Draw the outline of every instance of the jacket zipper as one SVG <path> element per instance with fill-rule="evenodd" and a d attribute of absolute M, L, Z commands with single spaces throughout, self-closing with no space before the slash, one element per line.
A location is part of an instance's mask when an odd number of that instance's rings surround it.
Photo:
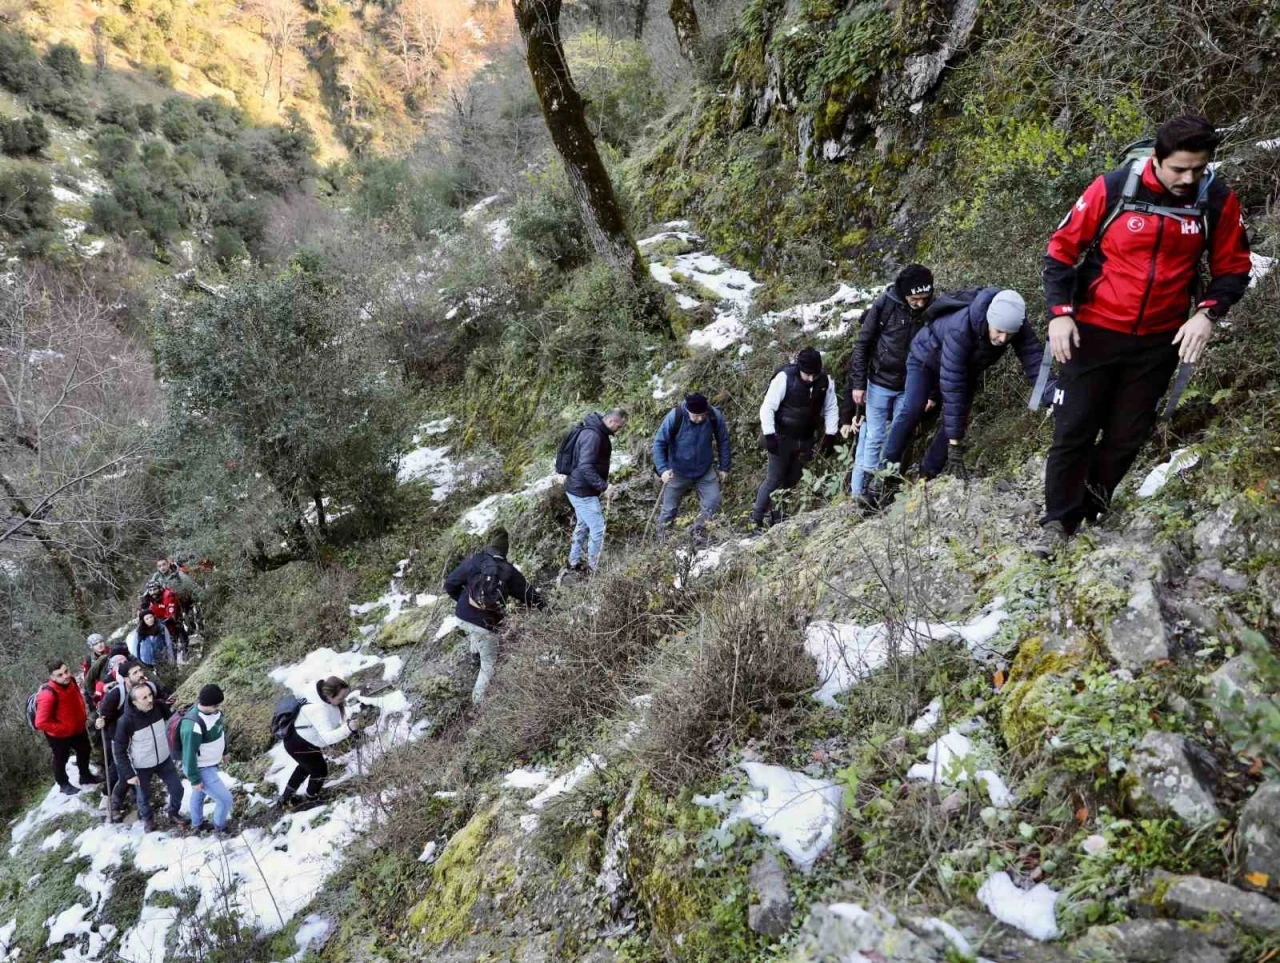
<path fill-rule="evenodd" d="M 1138 314 L 1131 333 L 1136 335 L 1140 326 L 1150 294 L 1154 284 L 1158 255 L 1163 233 L 1165 218 L 1157 215 L 1157 236 L 1151 254 L 1147 286 L 1141 301 Z"/>

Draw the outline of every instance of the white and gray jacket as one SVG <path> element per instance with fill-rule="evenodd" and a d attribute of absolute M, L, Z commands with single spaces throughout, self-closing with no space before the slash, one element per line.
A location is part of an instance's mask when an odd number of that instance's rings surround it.
<path fill-rule="evenodd" d="M 294 725 L 294 732 L 304 740 L 314 746 L 321 748 L 337 744 L 350 736 L 351 732 L 338 707 L 322 701 L 308 701 L 302 707 Z"/>
<path fill-rule="evenodd" d="M 114 756 L 121 778 L 130 779 L 138 769 L 152 769 L 165 763 L 171 756 L 166 729 L 168 709 L 158 704 L 146 713 L 139 712 L 131 703 L 116 725 L 114 741 Z"/>

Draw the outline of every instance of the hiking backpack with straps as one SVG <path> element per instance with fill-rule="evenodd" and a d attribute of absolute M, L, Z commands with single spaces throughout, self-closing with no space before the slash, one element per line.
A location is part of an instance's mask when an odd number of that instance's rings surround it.
<path fill-rule="evenodd" d="M 274 740 L 283 740 L 294 727 L 297 719 L 304 705 L 309 701 L 305 698 L 301 699 L 291 693 L 280 698 L 276 705 L 271 722 L 271 732 Z"/>
<path fill-rule="evenodd" d="M 585 422 L 579 422 L 566 436 L 560 444 L 555 461 L 555 473 L 566 476 L 571 474 L 576 465 L 577 455 L 577 442 L 582 431 L 586 429 Z"/>
<path fill-rule="evenodd" d="M 26 717 L 28 728 L 33 732 L 37 732 L 35 723 L 38 697 L 41 691 L 48 690 L 54 694 L 55 702 L 59 696 L 54 688 L 46 682 L 30 696 L 27 702 L 26 711 Z"/>
<path fill-rule="evenodd" d="M 1155 142 L 1154 137 L 1133 142 L 1126 148 L 1122 157 L 1122 165 L 1127 165 L 1128 172 L 1119 198 L 1102 221 L 1093 239 L 1077 260 L 1077 268 L 1097 249 L 1110 226 L 1122 215 L 1130 213 L 1172 217 L 1180 219 L 1193 217 L 1198 221 L 1204 249 L 1208 248 L 1210 226 L 1208 220 L 1208 192 L 1214 178 L 1212 168 L 1208 171 L 1202 181 L 1198 196 L 1194 205 L 1183 207 L 1168 207 L 1136 200 L 1146 162 L 1151 158 Z"/>
<path fill-rule="evenodd" d="M 505 602 L 501 569 L 496 559 L 485 552 L 481 556 L 478 570 L 468 578 L 466 588 L 468 600 L 472 607 L 478 610 L 490 612 L 497 612 L 503 609 Z"/>
<path fill-rule="evenodd" d="M 192 719 L 199 728 L 202 738 L 207 734 L 207 728 L 199 715 L 198 706 L 194 705 L 180 709 L 175 709 L 166 724 L 166 732 L 169 745 L 172 753 L 179 757 L 183 751 L 180 728 L 182 722 L 188 718 Z"/>

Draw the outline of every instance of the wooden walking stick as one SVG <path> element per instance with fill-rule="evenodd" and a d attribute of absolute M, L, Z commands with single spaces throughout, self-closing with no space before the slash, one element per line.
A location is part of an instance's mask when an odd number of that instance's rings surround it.
<path fill-rule="evenodd" d="M 642 544 L 647 543 L 650 528 L 658 514 L 659 508 L 663 500 L 669 482 L 663 481 L 653 509 L 646 524 L 644 532 L 642 536 Z"/>

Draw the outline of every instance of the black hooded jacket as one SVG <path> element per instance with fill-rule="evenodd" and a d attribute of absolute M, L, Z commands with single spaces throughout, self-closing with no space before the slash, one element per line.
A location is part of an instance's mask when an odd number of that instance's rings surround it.
<path fill-rule="evenodd" d="M 870 382 L 893 391 L 900 391 L 905 387 L 906 367 L 911 341 L 925 324 L 925 311 L 914 312 L 891 284 L 864 314 L 849 366 L 847 393 L 857 390 L 865 390 Z"/>
<path fill-rule="evenodd" d="M 584 421 L 585 428 L 578 435 L 576 442 L 576 456 L 573 470 L 566 480 L 565 486 L 567 493 L 581 497 L 600 496 L 608 486 L 612 447 L 611 434 L 600 414 L 592 412 Z"/>

